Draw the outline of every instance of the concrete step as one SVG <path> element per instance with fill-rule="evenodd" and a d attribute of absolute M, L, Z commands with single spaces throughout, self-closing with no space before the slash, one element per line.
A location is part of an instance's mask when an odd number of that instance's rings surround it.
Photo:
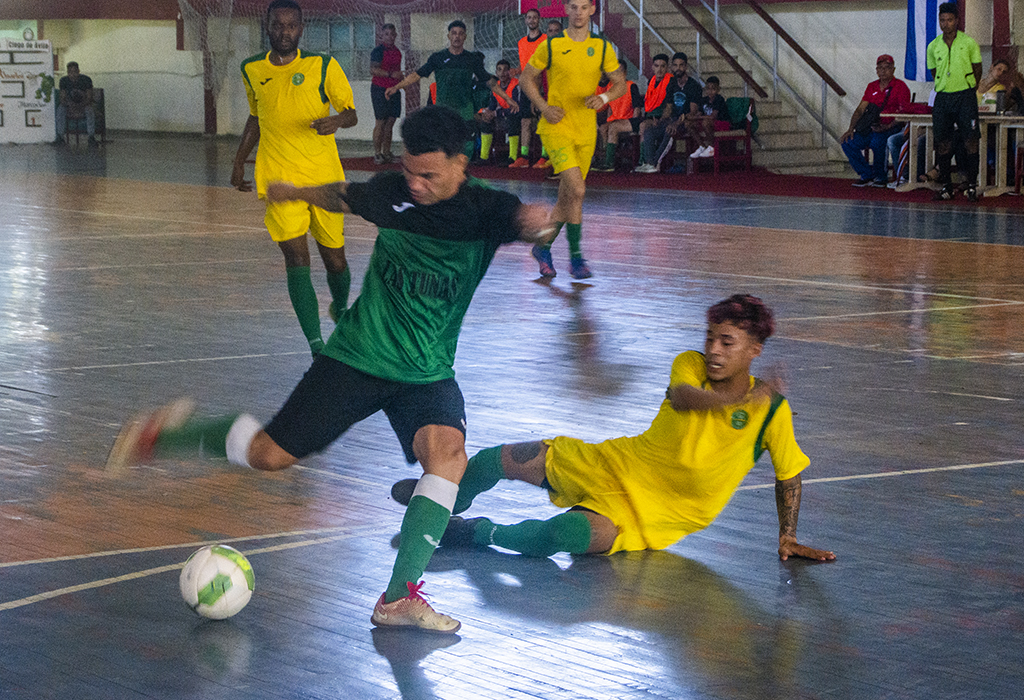
<path fill-rule="evenodd" d="M 778 167 L 804 165 L 823 165 L 829 163 L 827 149 L 819 148 L 795 148 L 793 149 L 755 149 L 753 153 L 753 160 L 755 165 L 771 169 Z"/>
<path fill-rule="evenodd" d="M 805 164 L 790 166 L 782 166 L 768 169 L 772 172 L 785 175 L 798 175 L 823 177 L 854 178 L 855 174 L 852 169 L 842 164 L 831 161 L 826 164 Z"/>
<path fill-rule="evenodd" d="M 780 101 L 774 101 L 758 99 L 756 102 L 756 109 L 759 119 L 763 120 L 769 118 L 796 116 L 796 109 L 790 104 Z"/>
<path fill-rule="evenodd" d="M 811 133 L 804 130 L 784 131 L 763 131 L 759 129 L 757 135 L 760 142 L 765 149 L 797 149 L 816 148 L 816 143 Z"/>
<path fill-rule="evenodd" d="M 760 132 L 769 133 L 790 132 L 800 130 L 795 116 L 766 116 L 761 113 L 760 108 L 757 104 L 759 127 Z"/>

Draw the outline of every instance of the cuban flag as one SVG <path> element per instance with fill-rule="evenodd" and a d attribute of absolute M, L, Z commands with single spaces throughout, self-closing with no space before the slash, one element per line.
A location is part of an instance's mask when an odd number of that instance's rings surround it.
<path fill-rule="evenodd" d="M 931 80 L 927 67 L 927 45 L 939 34 L 938 19 L 938 8 L 941 0 L 908 0 L 907 38 L 905 60 L 905 78 L 909 80 L 927 82 Z"/>

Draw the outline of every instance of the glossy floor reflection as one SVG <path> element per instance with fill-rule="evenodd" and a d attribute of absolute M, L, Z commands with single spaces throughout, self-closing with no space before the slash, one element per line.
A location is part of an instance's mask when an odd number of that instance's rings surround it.
<path fill-rule="evenodd" d="M 1018 213 L 667 192 L 589 192 L 583 244 L 597 275 L 585 284 L 570 282 L 564 240 L 555 245 L 556 280 L 542 283 L 525 246 L 501 249 L 467 316 L 456 368 L 467 402 L 470 449 L 561 434 L 595 440 L 642 431 L 657 411 L 675 354 L 702 345 L 705 307 L 732 292 L 749 291 L 769 301 L 780 322 L 759 363 L 785 367 L 799 442 L 810 457 L 799 530 L 802 540 L 838 552 L 833 565 L 777 561 L 772 468 L 763 460 L 714 525 L 662 553 L 534 560 L 493 551 L 438 551 L 425 578 L 432 602 L 464 623 L 453 638 L 371 630 L 369 613 L 389 573 L 402 509 L 387 497 L 391 482 L 413 474 L 383 416 L 359 424 L 326 452 L 284 473 L 258 474 L 214 460 L 156 461 L 114 482 L 100 468 L 119 423 L 136 411 L 182 394 L 194 395 L 206 413 L 242 408 L 268 419 L 309 364 L 308 352 L 288 302 L 280 254 L 263 231 L 260 202 L 222 186 L 235 148 L 230 142 L 123 137 L 99 151 L 0 147 L 0 239 L 6 252 L 0 265 L 0 698 L 741 698 L 1015 698 L 1022 679 L 1024 562 L 1019 545 L 1024 507 L 1021 395 L 1024 388 L 1024 260 Z M 246 610 L 227 622 L 203 622 L 181 603 L 173 565 L 208 540 L 233 540 L 255 565 L 256 593 Z M 502 484 L 478 499 L 471 511 L 506 521 L 555 513 L 537 488 Z M 373 228 L 350 216 L 346 248 L 358 281 L 373 242 Z M 553 199 L 553 184 L 509 183 L 525 199 Z M 326 310 L 326 283 L 315 264 L 314 275 Z"/>

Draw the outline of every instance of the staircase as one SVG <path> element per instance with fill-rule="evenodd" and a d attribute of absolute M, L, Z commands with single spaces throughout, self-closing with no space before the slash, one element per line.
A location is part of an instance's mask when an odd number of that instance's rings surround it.
<path fill-rule="evenodd" d="M 789 102 L 781 92 L 778 100 L 766 100 L 751 94 L 755 99 L 759 122 L 753 158 L 754 165 L 776 173 L 824 176 L 845 176 L 853 173 L 845 161 L 829 161 L 828 149 L 820 145 L 820 128 L 798 124 L 797 107 Z M 685 52 L 688 56 L 691 76 L 697 73 L 697 32 L 677 10 L 665 0 L 644 0 L 644 15 L 651 27 L 671 46 L 671 51 L 648 29 L 644 34 L 645 67 L 650 65 L 649 57 L 661 53 Z M 631 62 L 635 62 L 639 52 L 638 37 L 639 18 L 620 0 L 608 0 L 605 20 L 604 33 Z M 705 79 L 711 75 L 719 76 L 724 97 L 744 96 L 744 81 L 708 43 L 702 41 L 699 68 L 700 78 Z M 748 59 L 734 55 L 735 59 L 749 72 L 756 76 Z M 770 91 L 771 87 L 762 83 L 762 87 Z M 630 0 L 635 7 L 639 0 Z"/>

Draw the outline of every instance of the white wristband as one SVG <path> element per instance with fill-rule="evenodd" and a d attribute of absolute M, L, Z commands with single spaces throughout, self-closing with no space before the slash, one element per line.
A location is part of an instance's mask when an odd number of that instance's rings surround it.
<path fill-rule="evenodd" d="M 610 100 L 607 93 L 602 93 L 597 96 L 602 100 L 603 104 L 608 104 Z"/>

